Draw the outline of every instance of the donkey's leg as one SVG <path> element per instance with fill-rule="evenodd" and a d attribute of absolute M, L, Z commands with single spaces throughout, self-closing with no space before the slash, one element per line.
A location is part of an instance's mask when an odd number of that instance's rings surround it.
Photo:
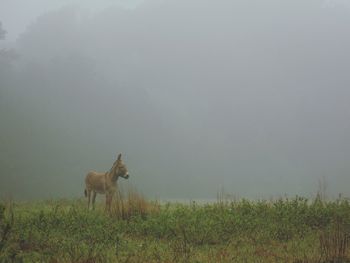
<path fill-rule="evenodd" d="M 106 212 L 108 209 L 109 199 L 109 195 L 110 194 L 106 193 L 106 197 L 105 210 Z"/>
<path fill-rule="evenodd" d="M 95 207 L 95 203 L 96 195 L 97 195 L 96 191 L 93 191 L 92 202 L 92 208 L 94 211 Z"/>
<path fill-rule="evenodd" d="M 112 195 L 109 193 L 107 193 L 106 196 L 106 204 L 105 211 L 106 211 L 110 212 L 111 208 Z"/>
<path fill-rule="evenodd" d="M 113 194 L 111 194 L 109 200 L 109 209 L 108 207 L 109 211 L 110 213 L 111 211 L 111 207 L 113 196 Z"/>
<path fill-rule="evenodd" d="M 91 197 L 91 190 L 89 190 L 91 189 L 87 190 L 88 200 L 88 209 L 89 211 Z"/>

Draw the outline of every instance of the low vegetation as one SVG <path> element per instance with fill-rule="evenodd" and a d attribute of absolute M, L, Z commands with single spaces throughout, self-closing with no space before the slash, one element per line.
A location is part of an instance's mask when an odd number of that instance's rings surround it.
<path fill-rule="evenodd" d="M 59 200 L 25 203 L 3 202 L 0 206 L 0 262 L 154 262 L 292 262 L 297 263 L 308 262 L 323 263 L 350 262 L 350 202 L 344 198 L 327 202 L 320 199 L 310 200 L 300 197 L 270 201 L 251 201 L 247 200 L 227 201 L 221 198 L 215 203 L 202 205 L 194 202 L 186 205 L 171 203 L 161 205 L 156 202 L 148 202 L 135 191 L 131 191 L 123 197 L 119 194 L 110 213 L 105 213 L 103 204 L 98 205 L 94 211 L 87 211 L 85 200 Z"/>

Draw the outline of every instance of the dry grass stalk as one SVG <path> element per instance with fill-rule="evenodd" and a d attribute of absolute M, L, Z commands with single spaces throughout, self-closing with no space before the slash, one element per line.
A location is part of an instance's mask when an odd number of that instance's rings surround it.
<path fill-rule="evenodd" d="M 345 228 L 344 224 L 338 220 L 335 222 L 333 227 L 329 231 L 325 231 L 321 233 L 319 239 L 320 243 L 320 247 L 322 254 L 323 259 L 324 257 L 325 262 L 335 262 L 333 263 L 342 262 L 349 262 L 350 259 L 347 253 L 350 243 L 350 237 Z"/>
<path fill-rule="evenodd" d="M 118 190 L 116 194 L 116 200 L 113 205 L 111 215 L 119 219 L 128 220 L 135 216 L 142 216 L 140 217 L 145 218 L 150 214 L 159 212 L 159 204 L 155 203 L 148 202 L 144 197 L 133 188 L 129 188 L 126 194 L 125 194 Z"/>

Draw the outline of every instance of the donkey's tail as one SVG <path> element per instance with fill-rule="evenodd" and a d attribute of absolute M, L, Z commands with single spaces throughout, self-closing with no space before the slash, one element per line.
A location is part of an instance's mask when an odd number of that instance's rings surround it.
<path fill-rule="evenodd" d="M 84 192 L 86 198 L 87 196 L 87 190 L 85 188 Z"/>

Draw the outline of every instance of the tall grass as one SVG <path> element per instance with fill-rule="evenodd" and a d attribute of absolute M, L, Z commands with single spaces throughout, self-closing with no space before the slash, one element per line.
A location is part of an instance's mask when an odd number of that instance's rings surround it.
<path fill-rule="evenodd" d="M 143 195 L 138 192 L 135 188 L 130 187 L 126 193 L 119 190 L 117 192 L 115 200 L 113 203 L 110 215 L 115 218 L 125 220 L 129 220 L 134 217 L 140 217 L 144 219 L 151 214 L 158 213 L 160 209 L 159 203 L 155 202 L 150 202 L 145 199 Z"/>
<path fill-rule="evenodd" d="M 221 196 L 215 204 L 198 204 L 194 202 L 188 205 L 170 203 L 163 205 L 148 201 L 134 189 L 131 188 L 124 192 L 119 192 L 110 213 L 104 212 L 103 204 L 99 204 L 94 211 L 87 210 L 86 200 L 55 200 L 32 203 L 23 203 L 3 202 L 0 206 L 0 262 L 155 262 L 310 262 L 321 263 L 350 262 L 349 240 L 350 230 L 350 205 L 348 200 L 343 198 L 335 201 L 325 201 L 319 198 L 312 200 L 300 197 L 279 199 L 271 201 L 262 200 L 254 201 Z"/>
<path fill-rule="evenodd" d="M 331 225 L 325 229 L 322 230 L 319 236 L 320 245 L 320 249 L 323 257 L 327 262 L 340 263 L 349 261 L 348 252 L 350 245 L 350 234 L 349 229 L 350 221 L 344 221 L 344 218 L 335 217 L 333 220 Z"/>

